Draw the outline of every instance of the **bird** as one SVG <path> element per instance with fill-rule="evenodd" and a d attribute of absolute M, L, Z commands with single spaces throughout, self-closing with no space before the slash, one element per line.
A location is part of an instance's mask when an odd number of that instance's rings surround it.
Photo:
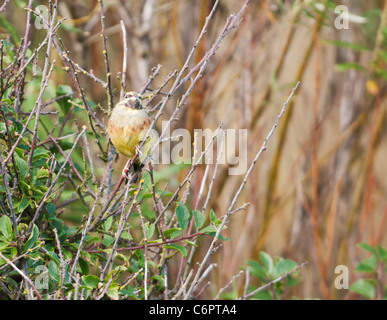
<path fill-rule="evenodd" d="M 141 94 L 133 91 L 125 93 L 122 99 L 114 107 L 108 123 L 108 131 L 111 142 L 119 153 L 125 156 L 133 159 L 137 153 L 137 156 L 132 165 L 135 172 L 139 172 L 143 167 L 142 161 L 149 153 L 153 144 L 152 136 L 150 134 L 140 153 L 139 147 L 145 137 L 152 122 L 151 116 L 146 111 L 143 107 Z M 128 168 L 125 168 L 123 172 L 124 177 L 128 172 Z"/>

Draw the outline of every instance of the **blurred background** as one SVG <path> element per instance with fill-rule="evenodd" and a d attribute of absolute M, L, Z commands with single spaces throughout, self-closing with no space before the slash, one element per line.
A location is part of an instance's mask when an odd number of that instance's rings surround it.
<path fill-rule="evenodd" d="M 249 204 L 246 208 L 233 214 L 229 226 L 224 235 L 230 238 L 211 258 L 219 265 L 212 273 L 208 297 L 212 296 L 246 265 L 246 260 L 257 260 L 262 249 L 273 257 L 280 256 L 301 263 L 308 260 L 309 265 L 301 271 L 301 282 L 286 293 L 286 297 L 335 299 L 354 298 L 345 290 L 334 289 L 335 268 L 338 264 L 348 266 L 350 284 L 361 275 L 354 272 L 356 265 L 368 255 L 355 245 L 361 242 L 386 247 L 387 206 L 386 115 L 387 8 L 384 0 L 359 1 L 355 0 L 319 1 L 254 0 L 249 5 L 239 26 L 227 36 L 206 70 L 172 128 L 186 128 L 191 131 L 201 128 L 216 129 L 222 121 L 226 129 L 248 129 L 248 166 L 254 158 L 296 82 L 301 80 L 301 85 L 247 183 L 237 205 Z M 169 72 L 182 67 L 205 22 L 214 2 L 206 0 L 146 0 L 142 1 L 104 0 L 108 52 L 116 103 L 119 98 L 120 85 L 117 75 L 122 72 L 123 48 L 122 19 L 127 33 L 128 57 L 126 73 L 126 90 L 140 90 L 148 78 L 152 68 L 160 64 L 162 68 L 150 88 L 161 85 Z M 105 80 L 106 74 L 101 36 L 101 22 L 99 1 L 59 0 L 59 18 L 66 18 L 59 32 L 71 53 L 71 58 L 86 70 Z M 227 165 L 221 165 L 209 205 L 219 217 L 225 213 L 244 176 L 229 176 Z M 202 42 L 198 46 L 191 67 L 200 60 L 221 32 L 228 16 L 239 11 L 244 1 L 221 0 Z M 13 0 L 2 16 L 13 25 L 0 28 L 0 38 L 12 37 L 12 28 L 20 35 L 25 31 L 25 7 L 29 1 Z M 87 98 L 106 109 L 107 103 L 106 89 L 88 77 L 80 76 Z M 188 201 L 193 207 L 206 166 L 200 166 L 192 182 Z M 55 50 L 58 69 L 51 81 L 54 86 L 71 83 Z M 39 44 L 46 33 L 32 24 L 30 33 L 31 49 Z M 175 95 L 161 120 L 167 120 L 174 109 L 179 95 Z M 199 261 L 211 239 L 202 239 L 196 252 Z M 96 145 L 90 145 L 94 149 L 96 167 L 104 168 Z M 181 182 L 187 173 L 183 168 L 174 179 Z M 118 177 L 126 159 L 116 163 Z M 100 111 L 101 122 L 107 124 L 107 116 Z M 235 282 L 235 291 L 244 284 L 241 279 Z M 76 215 L 76 206 L 71 206 L 72 213 Z M 350 15 L 342 14 L 346 7 Z M 208 177 L 214 173 L 211 166 Z M 45 5 L 47 1 L 34 1 Z M 162 171 L 163 164 L 155 168 Z"/>

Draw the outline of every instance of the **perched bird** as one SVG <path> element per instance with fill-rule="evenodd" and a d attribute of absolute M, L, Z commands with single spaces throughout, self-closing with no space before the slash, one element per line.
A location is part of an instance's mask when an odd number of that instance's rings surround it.
<path fill-rule="evenodd" d="M 152 121 L 150 116 L 142 106 L 141 95 L 132 91 L 126 93 L 122 99 L 117 103 L 112 112 L 108 125 L 108 131 L 111 141 L 119 153 L 127 157 L 133 158 L 135 154 L 139 152 L 138 148 L 147 133 Z M 138 154 L 136 159 L 133 164 L 134 171 L 140 171 L 143 167 L 141 160 L 148 155 L 152 145 L 152 140 L 150 136 L 142 149 L 141 154 Z M 124 176 L 127 172 L 123 172 Z"/>

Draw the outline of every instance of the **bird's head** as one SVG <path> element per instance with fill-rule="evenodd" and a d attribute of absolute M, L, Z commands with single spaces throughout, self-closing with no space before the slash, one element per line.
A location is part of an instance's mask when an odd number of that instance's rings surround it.
<path fill-rule="evenodd" d="M 121 101 L 121 102 L 123 105 L 129 108 L 136 109 L 142 109 L 142 103 L 141 96 L 139 93 L 132 91 L 126 93 Z"/>

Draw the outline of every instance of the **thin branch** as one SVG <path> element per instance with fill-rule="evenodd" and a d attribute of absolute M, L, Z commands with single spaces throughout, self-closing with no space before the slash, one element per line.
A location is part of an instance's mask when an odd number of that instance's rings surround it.
<path fill-rule="evenodd" d="M 108 111 L 109 115 L 110 113 L 113 108 L 113 97 L 111 79 L 111 74 L 109 61 L 107 47 L 107 40 L 105 28 L 105 16 L 103 0 L 99 0 L 100 4 L 101 12 L 101 22 L 102 28 L 101 37 L 103 41 L 103 49 L 104 47 L 103 53 L 105 61 L 106 71 L 107 84 L 106 89 L 107 89 L 108 107 Z"/>
<path fill-rule="evenodd" d="M 220 295 L 236 280 L 244 273 L 244 270 L 241 270 L 238 274 L 234 275 L 230 281 L 223 287 L 222 287 L 214 298 L 214 300 L 218 300 Z"/>
<path fill-rule="evenodd" d="M 127 67 L 128 55 L 127 36 L 125 25 L 123 20 L 120 21 L 121 26 L 123 43 L 123 55 L 122 72 L 121 81 L 122 79 L 123 90 L 121 90 L 121 98 L 123 97 L 125 89 L 126 83 L 126 75 Z"/>
<path fill-rule="evenodd" d="M 94 213 L 99 202 L 99 199 L 102 193 L 104 186 L 104 180 L 103 180 L 99 189 L 98 188 L 97 196 L 94 202 L 94 204 L 91 210 L 90 210 L 88 218 L 86 223 L 84 227 L 83 226 L 82 236 L 79 244 L 78 245 L 78 249 L 69 275 L 71 279 L 72 278 L 75 271 L 76 265 L 80 255 L 87 232 L 88 232 L 92 217 L 93 217 Z"/>
<path fill-rule="evenodd" d="M 245 175 L 245 176 L 229 207 L 225 216 L 218 228 L 211 244 L 203 260 L 198 269 L 192 284 L 190 288 L 184 298 L 185 300 L 190 298 L 197 285 L 198 280 L 206 262 L 211 254 L 216 241 L 218 240 L 221 231 L 226 223 L 227 219 L 231 213 L 247 181 L 247 180 L 255 166 L 255 165 L 262 154 L 266 149 L 268 141 L 269 141 L 278 125 L 279 121 L 284 113 L 289 102 L 295 93 L 301 82 L 298 82 L 292 91 L 287 100 L 284 104 L 272 128 L 267 136 L 264 141 L 261 147 L 249 168 Z"/>
<path fill-rule="evenodd" d="M 107 270 L 110 266 L 110 265 L 117 250 L 118 245 L 122 232 L 123 232 L 126 225 L 129 217 L 136 203 L 136 201 L 140 193 L 140 191 L 142 187 L 143 182 L 141 179 L 139 186 L 130 206 L 129 210 L 125 213 L 125 207 L 128 201 L 129 201 L 128 197 L 129 189 L 130 184 L 128 183 L 125 187 L 125 196 L 124 200 L 122 204 L 122 211 L 120 219 L 115 236 L 115 241 L 106 262 L 105 266 L 102 271 L 100 277 L 101 281 L 104 280 Z"/>
<path fill-rule="evenodd" d="M 4 11 L 5 11 L 6 7 L 10 1 L 11 0 L 5 0 L 3 4 L 0 8 L 0 13 Z"/>
<path fill-rule="evenodd" d="M 62 294 L 62 288 L 64 285 L 65 281 L 66 269 L 65 270 L 66 264 L 64 260 L 60 241 L 57 230 L 55 227 L 53 230 L 55 237 L 59 255 L 60 261 L 61 273 L 60 290 L 58 290 L 58 298 L 60 293 L 61 296 Z"/>
<path fill-rule="evenodd" d="M 144 300 L 148 300 L 148 289 L 147 285 L 148 277 L 148 253 L 148 249 L 147 247 L 148 241 L 146 233 L 145 225 L 144 223 L 142 214 L 139 206 L 137 206 L 139 213 L 141 224 L 142 229 L 144 237 L 143 236 L 144 246 L 144 278 L 143 282 L 144 288 Z"/>

